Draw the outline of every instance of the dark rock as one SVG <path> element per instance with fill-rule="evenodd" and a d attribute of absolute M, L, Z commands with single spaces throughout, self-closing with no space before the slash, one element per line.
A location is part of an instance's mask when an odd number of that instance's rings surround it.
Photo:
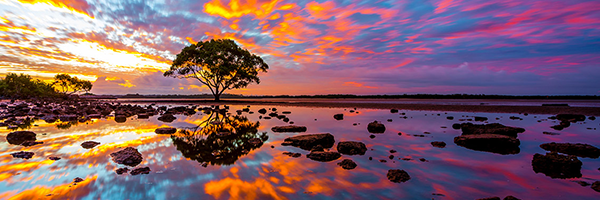
<path fill-rule="evenodd" d="M 21 152 L 11 153 L 11 155 L 15 158 L 29 159 L 33 157 L 34 153 L 35 152 L 31 152 L 19 151 Z"/>
<path fill-rule="evenodd" d="M 117 152 L 114 152 L 109 155 L 111 156 L 113 161 L 119 164 L 122 164 L 127 165 L 133 167 L 141 163 L 143 159 L 142 154 L 138 152 L 138 150 L 132 147 L 128 147 L 124 149 Z"/>
<path fill-rule="evenodd" d="M 543 134 L 550 135 L 560 135 L 560 133 L 548 132 L 543 132 Z"/>
<path fill-rule="evenodd" d="M 448 116 L 447 119 L 449 120 L 453 120 L 455 118 L 452 116 Z"/>
<path fill-rule="evenodd" d="M 74 178 L 73 182 L 76 183 L 78 183 L 84 181 L 84 179 L 77 177 L 75 178 Z"/>
<path fill-rule="evenodd" d="M 372 139 L 376 137 L 375 135 L 370 135 L 369 137 Z"/>
<path fill-rule="evenodd" d="M 522 118 L 514 116 L 510 116 L 509 119 L 514 120 L 524 120 Z"/>
<path fill-rule="evenodd" d="M 565 156 L 554 152 L 550 152 L 545 155 L 539 154 L 535 154 L 532 161 L 532 165 L 534 172 L 538 173 L 542 173 L 552 178 L 559 178 L 563 179 L 568 178 L 578 178 L 582 176 L 581 171 L 582 161 L 578 160 L 576 156 Z"/>
<path fill-rule="evenodd" d="M 115 121 L 115 122 L 119 123 L 123 123 L 126 122 L 127 118 L 125 115 L 116 115 L 114 119 Z"/>
<path fill-rule="evenodd" d="M 453 129 L 461 129 L 461 124 L 457 123 L 454 123 L 452 126 Z"/>
<path fill-rule="evenodd" d="M 291 114 L 291 111 L 282 111 L 282 114 Z"/>
<path fill-rule="evenodd" d="M 540 147 L 545 150 L 555 152 L 582 157 L 595 158 L 599 158 L 600 156 L 600 149 L 597 148 L 591 145 L 587 144 L 575 143 L 577 144 L 569 143 L 559 143 L 551 142 L 553 143 L 549 143 L 541 144 Z"/>
<path fill-rule="evenodd" d="M 48 156 L 48 159 L 56 161 L 62 159 L 59 157 L 50 156 L 49 158 Z"/>
<path fill-rule="evenodd" d="M 489 197 L 487 198 L 481 198 L 476 200 L 501 200 L 501 198 L 499 197 Z"/>
<path fill-rule="evenodd" d="M 589 183 L 584 181 L 575 181 L 575 182 L 584 187 L 586 187 L 592 184 Z"/>
<path fill-rule="evenodd" d="M 339 142 L 337 146 L 337 151 L 343 154 L 350 155 L 363 155 L 366 153 L 367 149 L 365 144 L 361 142 L 351 141 L 347 141 L 343 142 Z"/>
<path fill-rule="evenodd" d="M 316 151 L 323 151 L 326 149 L 321 145 L 317 145 L 313 147 L 310 149 L 311 152 Z"/>
<path fill-rule="evenodd" d="M 139 168 L 133 169 L 130 173 L 130 174 L 136 176 L 134 175 L 145 174 L 149 174 L 151 170 L 150 169 L 149 167 L 142 167 L 144 168 Z"/>
<path fill-rule="evenodd" d="M 339 120 L 343 120 L 344 118 L 343 114 L 336 114 L 332 117 L 334 117 L 334 119 Z"/>
<path fill-rule="evenodd" d="M 370 123 L 369 123 L 367 127 L 367 129 L 369 132 L 370 133 L 384 133 L 386 129 L 384 125 L 384 124 L 378 122 L 378 121 L 374 121 Z"/>
<path fill-rule="evenodd" d="M 596 119 L 596 117 L 595 116 L 591 116 L 587 118 L 590 120 L 592 120 L 592 121 Z"/>
<path fill-rule="evenodd" d="M 556 114 L 556 119 L 560 121 L 576 122 L 579 121 L 585 121 L 586 117 L 585 115 L 573 114 L 558 114 L 557 116 Z"/>
<path fill-rule="evenodd" d="M 304 126 L 299 126 L 289 125 L 287 126 L 276 126 L 271 128 L 272 131 L 275 132 L 306 132 L 307 128 Z"/>
<path fill-rule="evenodd" d="M 312 160 L 323 162 L 327 162 L 335 160 L 341 157 L 341 154 L 337 152 L 323 151 L 312 151 L 306 156 Z"/>
<path fill-rule="evenodd" d="M 264 119 L 271 119 L 271 117 L 266 116 L 264 117 L 262 118 Z"/>
<path fill-rule="evenodd" d="M 155 129 L 155 133 L 158 134 L 173 134 L 177 132 L 177 129 L 175 128 L 169 127 L 165 127 L 163 128 L 159 128 Z"/>
<path fill-rule="evenodd" d="M 390 153 L 396 153 L 398 151 L 391 149 L 393 150 L 389 150 Z"/>
<path fill-rule="evenodd" d="M 596 181 L 592 184 L 591 188 L 597 192 L 600 192 L 600 181 Z"/>
<path fill-rule="evenodd" d="M 163 122 L 170 123 L 174 121 L 174 120 L 178 118 L 175 117 L 171 114 L 165 114 L 161 116 L 158 119 L 158 120 Z"/>
<path fill-rule="evenodd" d="M 383 159 L 382 159 L 378 160 L 382 163 L 386 163 L 388 161 Z"/>
<path fill-rule="evenodd" d="M 30 141 L 26 141 L 24 142 L 20 145 L 27 147 L 36 145 L 41 144 L 43 144 L 43 142 Z"/>
<path fill-rule="evenodd" d="M 296 158 L 301 156 L 301 153 L 286 152 L 283 152 L 284 155 L 288 155 L 288 156 Z"/>
<path fill-rule="evenodd" d="M 137 115 L 138 117 L 138 119 L 148 119 L 149 118 L 149 114 L 145 113 L 141 113 Z"/>
<path fill-rule="evenodd" d="M 301 148 L 305 150 L 309 150 L 313 148 L 314 146 L 319 145 L 323 146 L 325 148 L 331 148 L 334 144 L 335 143 L 334 136 L 329 133 L 324 133 L 322 134 L 315 134 L 299 135 L 291 137 L 285 139 L 282 145 L 286 145 L 293 146 Z"/>
<path fill-rule="evenodd" d="M 258 113 L 262 114 L 266 114 L 267 110 L 263 108 L 261 109 L 260 110 L 259 108 Z"/>
<path fill-rule="evenodd" d="M 521 200 L 513 196 L 507 196 L 502 200 Z"/>
<path fill-rule="evenodd" d="M 476 121 L 486 121 L 489 119 L 486 117 L 481 117 L 475 116 L 474 119 Z"/>
<path fill-rule="evenodd" d="M 497 123 L 489 124 L 484 124 L 478 125 L 470 123 L 464 123 L 462 124 L 461 125 L 462 135 L 481 134 L 493 134 L 504 135 L 512 137 L 517 137 L 519 132 L 520 133 L 521 133 L 525 131 L 525 129 L 521 128 L 505 126 L 501 124 Z"/>
<path fill-rule="evenodd" d="M 398 113 L 398 110 L 396 109 L 391 109 L 390 112 L 393 113 Z"/>
<path fill-rule="evenodd" d="M 520 142 L 519 140 L 509 136 L 492 134 L 479 134 L 477 135 L 465 135 L 459 136 L 454 138 L 454 143 L 460 146 L 462 146 L 473 150 L 490 152 L 504 155 L 509 154 L 518 154 L 520 151 L 520 147 L 519 149 Z"/>
<path fill-rule="evenodd" d="M 427 162 L 429 161 L 424 158 L 423 158 L 418 159 L 422 162 Z"/>
<path fill-rule="evenodd" d="M 128 172 L 130 170 L 126 167 L 122 167 L 124 168 L 119 168 L 114 171 L 119 175 L 123 174 Z"/>
<path fill-rule="evenodd" d="M 391 160 L 395 159 L 394 158 L 394 155 L 390 155 L 388 158 Z"/>
<path fill-rule="evenodd" d="M 340 166 L 344 169 L 349 170 L 353 169 L 357 167 L 357 164 L 353 161 L 350 159 L 345 159 L 340 162 L 336 164 Z"/>
<path fill-rule="evenodd" d="M 405 182 L 411 179 L 411 178 L 407 172 L 403 170 L 397 169 L 390 169 L 387 174 L 387 178 L 392 182 L 398 183 Z"/>
<path fill-rule="evenodd" d="M 18 145 L 19 145 L 26 141 L 35 141 L 36 139 L 36 135 L 34 132 L 28 131 L 17 131 L 9 133 L 6 137 L 6 139 L 9 144 Z"/>
<path fill-rule="evenodd" d="M 96 146 L 100 144 L 100 142 L 90 141 L 85 141 L 87 142 L 83 142 L 81 145 L 83 148 L 88 149 L 94 148 Z"/>
<path fill-rule="evenodd" d="M 433 141 L 435 142 L 431 142 L 431 145 L 435 147 L 442 148 L 444 148 L 446 145 L 446 143 L 442 141 Z"/>

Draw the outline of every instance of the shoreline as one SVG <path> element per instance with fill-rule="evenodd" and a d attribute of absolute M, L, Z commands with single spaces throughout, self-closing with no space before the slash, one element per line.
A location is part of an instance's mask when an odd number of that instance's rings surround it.
<path fill-rule="evenodd" d="M 600 116 L 600 107 L 580 107 L 558 106 L 524 106 L 502 105 L 452 105 L 430 104 L 413 104 L 391 103 L 380 104 L 374 103 L 360 103 L 338 102 L 288 102 L 266 101 L 241 101 L 223 100 L 218 102 L 211 100 L 154 100 L 136 100 L 114 101 L 105 101 L 108 102 L 131 103 L 155 103 L 159 104 L 178 103 L 192 103 L 210 105 L 271 105 L 282 106 L 305 107 L 353 108 L 382 109 L 416 110 L 423 111 L 439 111 L 462 112 L 506 113 L 548 114 L 552 115 L 561 114 L 579 114 L 589 116 Z"/>

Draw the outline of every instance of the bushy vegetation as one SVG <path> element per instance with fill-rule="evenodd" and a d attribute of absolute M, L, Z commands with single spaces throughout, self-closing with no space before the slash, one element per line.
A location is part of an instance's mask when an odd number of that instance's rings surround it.
<path fill-rule="evenodd" d="M 55 81 L 52 83 L 47 83 L 41 80 L 32 78 L 30 75 L 10 73 L 3 78 L 0 78 L 0 97 L 6 98 L 23 99 L 28 98 L 61 97 L 71 94 L 84 91 L 89 92 L 92 87 L 91 81 L 81 80 L 76 77 L 72 77 L 67 74 L 59 74 L 55 76 Z"/>
<path fill-rule="evenodd" d="M 55 81 L 53 84 L 56 90 L 61 93 L 66 94 L 70 94 L 82 92 L 89 92 L 92 88 L 93 84 L 89 81 L 83 80 L 81 80 L 76 77 L 71 77 L 70 75 L 66 74 L 58 74 L 54 77 Z"/>

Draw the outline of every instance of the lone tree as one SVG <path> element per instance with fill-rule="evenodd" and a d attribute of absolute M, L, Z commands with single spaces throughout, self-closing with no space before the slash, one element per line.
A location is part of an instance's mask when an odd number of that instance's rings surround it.
<path fill-rule="evenodd" d="M 164 72 L 164 76 L 180 78 L 192 78 L 196 79 L 209 88 L 214 96 L 216 101 L 219 101 L 222 93 L 226 90 L 243 88 L 254 82 L 259 84 L 260 80 L 258 76 L 258 72 L 267 72 L 268 66 L 260 57 L 238 46 L 233 40 L 227 39 L 215 39 L 208 41 L 202 41 L 186 47 L 178 54 L 171 67 L 168 71 Z"/>
<path fill-rule="evenodd" d="M 58 74 L 54 76 L 55 81 L 52 85 L 60 92 L 64 94 L 71 94 L 84 91 L 90 91 L 93 85 L 92 85 L 90 81 L 82 80 L 76 77 L 71 77 L 70 75 L 66 74 Z"/>

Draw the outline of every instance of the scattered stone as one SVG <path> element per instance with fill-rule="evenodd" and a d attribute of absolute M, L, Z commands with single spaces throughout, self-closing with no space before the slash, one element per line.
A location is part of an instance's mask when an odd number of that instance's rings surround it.
<path fill-rule="evenodd" d="M 442 197 L 446 195 L 439 193 L 432 193 L 432 195 L 437 196 L 442 196 Z"/>
<path fill-rule="evenodd" d="M 464 123 L 459 125 L 462 131 L 462 135 L 468 135 L 487 134 L 491 134 L 504 135 L 512 137 L 517 137 L 518 133 L 522 133 L 526 130 L 522 128 L 521 128 L 505 126 L 499 123 L 487 124 L 478 125 L 470 123 Z"/>
<path fill-rule="evenodd" d="M 391 149 L 393 150 L 389 150 L 390 153 L 396 153 L 398 151 Z"/>
<path fill-rule="evenodd" d="M 81 145 L 83 148 L 88 149 L 94 148 L 96 146 L 100 144 L 100 142 L 90 141 L 85 141 L 87 142 L 83 142 Z"/>
<path fill-rule="evenodd" d="M 114 171 L 119 175 L 123 174 L 128 172 L 130 170 L 126 167 L 122 167 L 124 168 L 119 168 Z"/>
<path fill-rule="evenodd" d="M 24 142 L 20 145 L 27 147 L 36 145 L 41 144 L 43 144 L 43 142 L 30 141 L 26 141 Z"/>
<path fill-rule="evenodd" d="M 150 169 L 149 167 L 144 167 L 142 168 L 137 168 L 131 171 L 130 174 L 136 176 L 134 175 L 145 174 L 149 174 L 151 170 Z"/>
<path fill-rule="evenodd" d="M 398 113 L 398 110 L 396 109 L 391 109 L 390 112 L 393 113 Z"/>
<path fill-rule="evenodd" d="M 127 118 L 125 115 L 116 115 L 114 119 L 116 123 L 117 122 L 118 123 L 122 123 L 126 122 Z"/>
<path fill-rule="evenodd" d="M 76 183 L 78 183 L 83 181 L 85 180 L 79 177 L 75 177 L 77 178 L 74 178 L 73 182 Z"/>
<path fill-rule="evenodd" d="M 591 116 L 587 118 L 590 120 L 592 120 L 592 121 L 596 119 L 596 117 L 595 116 Z"/>
<path fill-rule="evenodd" d="M 560 135 L 560 133 L 548 132 L 543 132 L 543 134 L 550 135 Z"/>
<path fill-rule="evenodd" d="M 164 128 L 159 128 L 155 129 L 155 133 L 158 134 L 173 134 L 177 132 L 177 129 L 176 128 L 168 127 L 162 127 Z"/>
<path fill-rule="evenodd" d="M 138 150 L 132 147 L 128 147 L 124 149 L 116 152 L 111 153 L 110 156 L 111 156 L 113 161 L 119 164 L 122 164 L 134 167 L 142 162 L 143 158 L 141 153 L 138 152 Z"/>
<path fill-rule="evenodd" d="M 453 129 L 461 129 L 461 124 L 457 123 L 454 123 L 452 126 Z"/>
<path fill-rule="evenodd" d="M 334 119 L 339 120 L 343 120 L 344 118 L 343 114 L 336 114 L 332 117 L 334 117 Z"/>
<path fill-rule="evenodd" d="M 592 184 L 589 183 L 584 181 L 583 181 L 573 181 L 584 187 L 586 187 Z"/>
<path fill-rule="evenodd" d="M 282 114 L 291 114 L 291 111 L 282 111 Z"/>
<path fill-rule="evenodd" d="M 262 108 L 258 110 L 258 113 L 262 114 L 266 114 L 267 110 L 264 108 Z"/>
<path fill-rule="evenodd" d="M 387 178 L 392 182 L 398 183 L 405 182 L 411 179 L 409 175 L 406 171 L 398 169 L 390 169 L 387 174 Z"/>
<path fill-rule="evenodd" d="M 384 125 L 384 124 L 381 123 L 377 121 L 372 121 L 374 122 L 369 123 L 367 128 L 370 134 L 371 133 L 384 133 L 386 129 Z"/>
<path fill-rule="evenodd" d="M 363 155 L 366 153 L 367 149 L 365 144 L 361 142 L 351 141 L 346 141 L 342 142 L 339 142 L 337 146 L 337 151 L 340 153 L 348 155 Z"/>
<path fill-rule="evenodd" d="M 9 133 L 6 137 L 6 139 L 9 144 L 17 145 L 21 145 L 23 142 L 28 141 L 35 141 L 36 139 L 36 135 L 34 132 L 28 131 L 16 131 Z"/>
<path fill-rule="evenodd" d="M 337 152 L 323 151 L 312 151 L 306 156 L 312 160 L 323 162 L 327 162 L 335 160 L 341 157 L 341 154 Z"/>
<path fill-rule="evenodd" d="M 174 121 L 176 119 L 178 119 L 176 117 L 171 114 L 165 114 L 161 116 L 158 119 L 158 120 L 163 122 L 170 123 Z"/>
<path fill-rule="evenodd" d="M 582 157 L 595 158 L 599 158 L 600 156 L 600 149 L 597 148 L 591 145 L 587 144 L 575 143 L 577 144 L 569 143 L 559 143 L 551 142 L 553 143 L 549 143 L 541 144 L 540 147 L 545 150 L 555 152 Z"/>
<path fill-rule="evenodd" d="M 579 121 L 585 121 L 586 117 L 585 115 L 573 114 L 558 114 L 557 116 L 556 114 L 556 119 L 560 121 L 576 122 Z"/>
<path fill-rule="evenodd" d="M 395 159 L 394 158 L 394 155 L 390 155 L 388 158 L 391 160 Z"/>
<path fill-rule="evenodd" d="M 427 162 L 429 161 L 424 158 L 423 158 L 418 159 L 422 162 Z"/>
<path fill-rule="evenodd" d="M 520 141 L 515 138 L 503 135 L 491 134 L 480 134 L 476 135 L 465 135 L 459 136 L 454 138 L 454 143 L 460 146 L 473 150 L 490 152 L 504 155 L 509 154 L 518 154 L 520 151 L 519 144 L 520 146 Z"/>
<path fill-rule="evenodd" d="M 375 135 L 370 135 L 369 137 L 372 139 L 376 137 Z"/>
<path fill-rule="evenodd" d="M 340 162 L 336 164 L 340 166 L 344 169 L 349 170 L 353 169 L 357 167 L 357 164 L 353 161 L 350 159 L 345 159 Z"/>
<path fill-rule="evenodd" d="M 11 153 L 11 155 L 15 158 L 29 159 L 33 157 L 34 153 L 35 152 L 31 152 L 19 151 L 21 152 Z"/>
<path fill-rule="evenodd" d="M 453 116 L 452 116 L 445 117 L 449 120 L 453 120 L 455 118 Z"/>
<path fill-rule="evenodd" d="M 489 119 L 486 117 L 481 117 L 475 116 L 474 119 L 476 121 L 486 121 Z"/>
<path fill-rule="evenodd" d="M 431 145 L 435 147 L 442 148 L 444 148 L 446 145 L 446 143 L 442 141 L 433 141 L 435 142 L 431 142 Z"/>
<path fill-rule="evenodd" d="M 50 156 L 50 157 L 47 158 L 54 161 L 56 161 L 62 159 L 59 157 Z"/>
<path fill-rule="evenodd" d="M 288 156 L 296 158 L 301 156 L 301 153 L 286 152 L 283 152 L 284 155 L 288 155 Z"/>
<path fill-rule="evenodd" d="M 388 161 L 383 159 L 382 159 L 378 160 L 382 163 L 386 163 Z"/>
<path fill-rule="evenodd" d="M 334 136 L 329 133 L 324 133 L 322 134 L 315 134 L 299 135 L 291 137 L 285 139 L 282 145 L 286 145 L 293 146 L 301 148 L 305 150 L 309 150 L 313 148 L 314 146 L 319 145 L 320 145 L 326 148 L 331 148 L 334 144 L 335 143 Z"/>
<path fill-rule="evenodd" d="M 503 200 L 499 197 L 490 197 L 486 198 L 482 198 L 476 200 Z"/>
<path fill-rule="evenodd" d="M 305 126 L 301 126 L 289 125 L 287 126 L 276 126 L 271 128 L 272 131 L 275 132 L 306 132 L 307 128 Z"/>
<path fill-rule="evenodd" d="M 522 118 L 514 116 L 510 116 L 509 119 L 514 120 L 524 120 Z"/>
<path fill-rule="evenodd" d="M 596 181 L 592 184 L 591 188 L 597 192 L 600 192 L 600 181 Z"/>
<path fill-rule="evenodd" d="M 550 152 L 545 155 L 539 154 L 535 154 L 532 161 L 532 165 L 534 172 L 538 173 L 542 173 L 552 178 L 559 178 L 563 179 L 568 178 L 578 178 L 582 176 L 581 171 L 582 161 L 578 160 L 576 156 L 567 156 L 561 155 L 555 152 Z"/>

